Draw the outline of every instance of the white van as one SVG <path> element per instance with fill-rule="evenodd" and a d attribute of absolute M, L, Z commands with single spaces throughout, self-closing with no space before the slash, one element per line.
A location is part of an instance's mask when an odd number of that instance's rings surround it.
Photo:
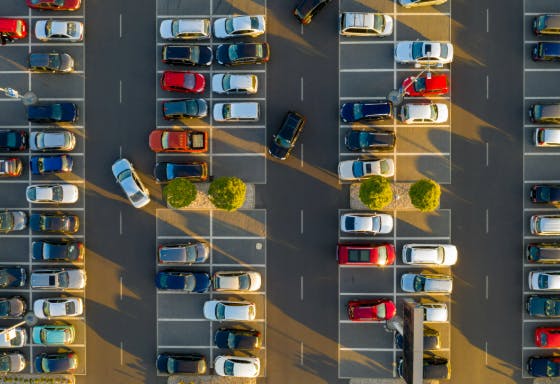
<path fill-rule="evenodd" d="M 423 308 L 424 312 L 424 322 L 448 322 L 448 312 L 447 305 L 443 303 L 420 303 L 419 305 Z"/>
<path fill-rule="evenodd" d="M 533 215 L 530 219 L 530 230 L 533 235 L 540 235 L 545 236 L 556 235 L 560 235 L 560 215 Z"/>
<path fill-rule="evenodd" d="M 560 128 L 536 128 L 534 136 L 534 142 L 537 147 L 560 146 Z"/>
<path fill-rule="evenodd" d="M 233 102 L 231 103 L 214 103 L 213 114 L 214 121 L 219 122 L 242 121 L 258 121 L 260 115 L 258 102 Z"/>

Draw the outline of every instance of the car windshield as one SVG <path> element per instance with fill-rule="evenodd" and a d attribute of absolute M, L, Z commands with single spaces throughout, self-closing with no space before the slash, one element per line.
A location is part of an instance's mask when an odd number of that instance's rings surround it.
<path fill-rule="evenodd" d="M 225 318 L 225 314 L 226 306 L 222 303 L 217 303 L 215 310 L 215 314 L 217 319 L 223 319 Z"/>
<path fill-rule="evenodd" d="M 49 68 L 59 68 L 60 66 L 60 56 L 57 54 L 49 54 L 48 57 L 48 64 Z"/>
<path fill-rule="evenodd" d="M 540 337 L 541 345 L 546 346 L 548 343 L 547 338 L 547 334 L 545 332 L 541 332 L 540 335 Z"/>
<path fill-rule="evenodd" d="M 195 87 L 196 81 L 194 74 L 188 73 L 184 75 L 183 80 L 183 84 L 184 88 L 188 89 L 192 89 Z"/>
<path fill-rule="evenodd" d="M 197 251 L 195 246 L 187 246 L 186 249 L 186 256 L 187 260 L 186 261 L 191 263 L 196 261 L 197 255 Z"/>
<path fill-rule="evenodd" d="M 250 287 L 250 278 L 249 276 L 245 274 L 238 275 L 239 289 L 244 290 L 248 290 Z"/>
<path fill-rule="evenodd" d="M 375 308 L 376 308 L 376 313 L 378 318 L 383 319 L 386 317 L 386 308 L 384 303 L 380 303 L 382 304 L 378 304 Z"/>
<path fill-rule="evenodd" d="M 434 121 L 437 120 L 438 113 L 437 106 L 434 104 L 430 104 L 430 119 Z"/>
<path fill-rule="evenodd" d="M 551 193 L 551 189 L 546 187 L 542 187 L 537 189 L 538 191 L 538 196 L 540 200 L 549 201 L 550 201 Z"/>
<path fill-rule="evenodd" d="M 68 22 L 66 23 L 67 31 L 68 35 L 72 36 L 75 35 L 76 31 L 76 23 L 72 22 Z"/>
<path fill-rule="evenodd" d="M 51 118 L 55 120 L 61 120 L 62 118 L 62 108 L 61 104 L 53 104 L 51 107 Z"/>
<path fill-rule="evenodd" d="M 231 60 L 233 61 L 238 59 L 239 57 L 238 46 L 234 44 L 233 44 L 228 47 L 228 55 L 230 59 Z"/>
<path fill-rule="evenodd" d="M 379 163 L 381 173 L 384 174 L 388 173 L 390 168 L 389 166 L 389 162 L 386 160 L 381 160 Z M 368 171 L 372 172 L 371 171 L 371 170 L 372 169 L 368 168 Z M 369 166 L 369 164 L 367 165 Z"/>
<path fill-rule="evenodd" d="M 540 251 L 538 247 L 534 246 L 530 246 L 529 249 L 529 259 L 532 260 L 538 260 L 540 255 Z"/>
<path fill-rule="evenodd" d="M 7 355 L 4 355 L 0 356 L 0 372 L 9 372 L 11 367 L 10 361 L 10 357 Z"/>
<path fill-rule="evenodd" d="M 374 21 L 374 29 L 377 31 L 381 32 L 384 30 L 385 24 L 385 20 L 384 16 L 379 14 L 375 14 L 373 21 Z"/>
<path fill-rule="evenodd" d="M 72 302 L 69 301 L 65 303 L 66 314 L 75 314 L 76 310 L 75 308 L 75 304 Z"/>
<path fill-rule="evenodd" d="M 231 104 L 227 103 L 223 105 L 223 116 L 224 118 L 228 118 L 231 117 Z"/>
<path fill-rule="evenodd" d="M 0 230 L 9 230 L 13 228 L 13 216 L 8 212 L 1 212 L 0 215 Z"/>
<path fill-rule="evenodd" d="M 10 274 L 5 269 L 1 269 L 3 270 L 0 270 L 0 286 L 4 287 L 8 285 L 9 285 L 11 278 L 10 279 Z"/>
<path fill-rule="evenodd" d="M 420 292 L 424 290 L 425 282 L 426 281 L 425 277 L 416 275 L 414 279 L 414 291 L 416 292 Z"/>
<path fill-rule="evenodd" d="M 549 276 L 544 274 L 540 274 L 538 277 L 538 284 L 539 288 L 544 289 L 548 288 L 549 284 Z"/>
<path fill-rule="evenodd" d="M 359 103 L 355 103 L 353 106 L 353 115 L 355 120 L 358 120 L 362 118 L 363 116 L 363 111 L 362 113 L 363 107 L 363 105 Z"/>
<path fill-rule="evenodd" d="M 352 171 L 354 176 L 356 177 L 360 177 L 364 176 L 363 167 L 363 163 L 359 161 L 355 161 L 352 166 Z"/>
<path fill-rule="evenodd" d="M 67 272 L 66 271 L 58 274 L 59 285 L 62 287 L 68 287 L 69 285 L 69 276 Z"/>
<path fill-rule="evenodd" d="M 62 201 L 63 197 L 63 188 L 60 186 L 55 186 L 53 187 L 52 188 L 52 196 L 53 200 L 58 201 Z"/>
<path fill-rule="evenodd" d="M 418 77 L 414 83 L 414 88 L 416 92 L 422 92 L 426 90 L 426 78 L 424 77 Z"/>
<path fill-rule="evenodd" d="M 234 27 L 234 23 L 232 18 L 226 18 L 225 23 L 225 29 L 226 33 L 230 34 L 234 32 L 235 31 Z"/>
<path fill-rule="evenodd" d="M 124 182 L 124 181 L 130 177 L 131 177 L 131 170 L 129 169 L 127 169 L 118 174 L 117 178 L 120 183 Z"/>
<path fill-rule="evenodd" d="M 448 48 L 447 44 L 440 44 L 440 49 L 441 51 L 440 56 L 443 58 L 447 58 L 448 54 Z"/>
<path fill-rule="evenodd" d="M 384 246 L 383 246 L 376 248 L 377 250 L 377 260 L 378 264 L 386 264 L 388 260 L 388 256 L 386 247 Z"/>
<path fill-rule="evenodd" d="M 291 143 L 290 140 L 286 139 L 280 135 L 276 135 L 274 139 L 274 142 L 279 146 L 283 148 L 289 148 L 291 147 Z"/>
<path fill-rule="evenodd" d="M 423 49 L 424 43 L 420 42 L 414 42 L 412 45 L 412 57 L 415 59 L 423 56 Z"/>
<path fill-rule="evenodd" d="M 189 291 L 193 291 L 195 289 L 196 285 L 196 279 L 193 274 L 189 274 L 191 273 L 183 275 L 185 278 L 185 290 Z"/>
<path fill-rule="evenodd" d="M 137 192 L 131 195 L 130 194 L 130 199 L 134 202 L 136 202 L 141 201 L 144 197 L 144 195 L 142 191 L 137 191 Z"/>
<path fill-rule="evenodd" d="M 16 142 L 17 140 L 17 134 L 13 132 L 9 132 L 4 134 L 1 136 L 1 142 L 2 146 L 7 147 L 13 148 L 17 146 Z"/>
<path fill-rule="evenodd" d="M 7 300 L 2 300 L 4 301 L 0 301 L 0 315 L 4 316 L 9 314 L 10 312 L 10 302 Z"/>
<path fill-rule="evenodd" d="M 48 317 L 50 316 L 50 306 L 49 302 L 45 301 L 43 303 L 43 310 L 44 314 Z"/>
<path fill-rule="evenodd" d="M 234 363 L 229 360 L 226 360 L 224 364 L 224 374 L 227 376 L 233 376 L 234 374 Z"/>
<path fill-rule="evenodd" d="M 560 302 L 557 301 L 553 299 L 547 299 L 545 302 L 545 308 L 544 310 L 546 315 L 551 316 L 558 315 L 560 312 Z"/>
<path fill-rule="evenodd" d="M 535 119 L 539 119 L 541 118 L 543 106 L 541 105 L 534 105 L 533 107 L 533 111 L 534 117 Z"/>
<path fill-rule="evenodd" d="M 359 133 L 359 146 L 362 148 L 366 148 L 376 141 L 367 133 L 369 132 L 363 132 L 363 131 Z"/>

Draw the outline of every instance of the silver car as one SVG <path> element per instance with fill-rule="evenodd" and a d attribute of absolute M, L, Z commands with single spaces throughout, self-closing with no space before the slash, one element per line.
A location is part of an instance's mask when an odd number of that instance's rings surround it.
<path fill-rule="evenodd" d="M 33 151 L 70 151 L 74 149 L 76 142 L 76 138 L 74 134 L 68 131 L 36 131 L 30 133 L 29 141 L 30 149 Z"/>
<path fill-rule="evenodd" d="M 221 39 L 246 36 L 255 37 L 262 35 L 265 31 L 265 17 L 261 15 L 254 16 L 235 16 L 223 18 L 219 18 L 214 21 L 214 34 L 216 38 L 223 38 Z"/>
<path fill-rule="evenodd" d="M 241 292 L 256 291 L 260 289 L 261 285 L 261 275 L 259 272 L 251 271 L 219 271 L 214 273 L 212 280 L 214 291 L 234 291 Z"/>
<path fill-rule="evenodd" d="M 164 19 L 160 25 L 160 34 L 161 38 L 166 39 L 190 40 L 207 39 L 210 37 L 210 23 L 209 19 Z"/>
<path fill-rule="evenodd" d="M 79 42 L 83 40 L 84 26 L 82 22 L 65 20 L 38 20 L 35 25 L 35 35 L 37 39 L 45 42 L 50 41 L 73 42 Z"/>
<path fill-rule="evenodd" d="M 22 211 L 0 211 L 0 232 L 7 233 L 13 231 L 17 231 L 24 230 L 27 226 L 28 217 L 26 212 Z"/>
<path fill-rule="evenodd" d="M 259 110 L 259 103 L 255 102 L 234 102 L 230 103 L 214 103 L 213 115 L 214 121 L 219 122 L 251 121 L 255 121 L 259 120 L 260 113 Z"/>
<path fill-rule="evenodd" d="M 81 289 L 85 288 L 86 282 L 86 272 L 82 269 L 48 269 L 44 270 L 36 270 L 31 273 L 31 287 L 39 289 L 53 289 L 60 290 Z"/>
<path fill-rule="evenodd" d="M 53 184 L 51 185 L 34 185 L 26 187 L 26 198 L 29 203 L 46 203 L 65 204 L 69 204 L 77 202 L 79 197 L 79 191 L 78 187 L 72 184 Z"/>
<path fill-rule="evenodd" d="M 451 276 L 442 274 L 428 274 L 406 273 L 401 276 L 401 289 L 406 292 L 417 293 L 451 293 L 452 289 L 453 281 Z"/>
<path fill-rule="evenodd" d="M 391 16 L 382 14 L 371 13 L 345 12 L 340 15 L 340 34 L 346 36 L 371 36 L 384 37 L 392 34 L 393 30 L 393 19 Z"/>
<path fill-rule="evenodd" d="M 394 52 L 395 61 L 398 63 L 413 63 L 417 67 L 430 65 L 440 67 L 453 61 L 453 45 L 448 42 L 422 41 L 403 41 L 397 43 Z"/>
<path fill-rule="evenodd" d="M 131 163 L 127 159 L 123 158 L 116 161 L 112 166 L 112 172 L 117 182 L 122 188 L 129 200 L 135 208 L 142 208 L 150 202 L 149 192 L 147 188 L 145 187 L 136 173 Z"/>
<path fill-rule="evenodd" d="M 258 87 L 258 77 L 252 74 L 240 74 L 220 73 L 212 75 L 212 91 L 219 94 L 253 94 L 257 93 Z"/>
<path fill-rule="evenodd" d="M 367 160 L 357 159 L 355 160 L 347 160 L 339 162 L 338 169 L 338 173 L 339 179 L 344 181 L 359 180 L 374 176 L 390 177 L 394 175 L 395 169 L 393 159 L 369 159 Z"/>

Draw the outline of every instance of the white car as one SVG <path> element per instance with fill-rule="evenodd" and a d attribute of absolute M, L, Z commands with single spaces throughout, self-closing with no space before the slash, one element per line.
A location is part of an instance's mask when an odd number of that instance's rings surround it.
<path fill-rule="evenodd" d="M 167 39 L 191 40 L 200 39 L 206 39 L 210 37 L 210 23 L 209 19 L 164 19 L 160 25 L 160 38 Z"/>
<path fill-rule="evenodd" d="M 254 303 L 245 301 L 233 301 L 212 300 L 204 302 L 203 311 L 204 317 L 209 320 L 219 321 L 228 320 L 234 320 L 247 321 L 254 320 L 256 316 L 256 307 Z"/>
<path fill-rule="evenodd" d="M 47 203 L 70 204 L 78 201 L 79 193 L 79 189 L 75 185 L 69 184 L 57 184 L 53 185 L 34 185 L 26 187 L 26 198 L 29 203 Z"/>
<path fill-rule="evenodd" d="M 419 303 L 420 307 L 424 310 L 424 322 L 448 322 L 448 309 L 446 304 L 442 303 Z"/>
<path fill-rule="evenodd" d="M 260 115 L 259 108 L 259 104 L 256 102 L 234 102 L 230 103 L 214 103 L 213 114 L 214 121 L 219 122 L 244 121 L 257 121 Z"/>
<path fill-rule="evenodd" d="M 31 278 L 30 283 L 32 288 L 45 289 L 81 289 L 85 288 L 86 282 L 86 272 L 82 269 L 50 269 L 46 270 L 36 270 L 31 273 Z"/>
<path fill-rule="evenodd" d="M 338 169 L 338 175 L 340 180 L 359 180 L 373 176 L 378 175 L 378 176 L 389 177 L 393 176 L 395 171 L 394 163 L 392 159 L 371 159 L 365 160 L 357 159 L 355 160 L 347 160 L 339 162 Z"/>
<path fill-rule="evenodd" d="M 214 370 L 217 375 L 221 376 L 238 377 L 252 378 L 258 376 L 260 371 L 260 359 L 256 357 L 248 357 L 236 356 L 220 355 L 215 358 L 214 365 Z"/>
<path fill-rule="evenodd" d="M 532 290 L 560 290 L 560 271 L 555 270 L 545 271 L 533 271 L 529 272 L 528 279 L 529 288 Z"/>
<path fill-rule="evenodd" d="M 456 264 L 458 256 L 457 248 L 453 245 L 449 244 L 404 244 L 402 251 L 402 260 L 404 264 L 415 265 L 441 265 L 450 266 Z"/>
<path fill-rule="evenodd" d="M 84 310 L 83 299 L 76 297 L 54 297 L 52 298 L 38 299 L 33 302 L 33 313 L 40 319 L 44 319 L 61 318 L 82 316 Z"/>
<path fill-rule="evenodd" d="M 83 23 L 78 21 L 58 20 L 38 20 L 35 25 L 35 35 L 38 40 L 45 41 L 79 42 L 83 40 L 84 27 Z"/>
<path fill-rule="evenodd" d="M 431 65 L 441 67 L 445 64 L 451 63 L 453 59 L 453 45 L 448 42 L 418 41 L 404 41 L 402 42 L 398 42 L 395 48 L 394 56 L 397 63 L 414 63 L 416 67 Z"/>
<path fill-rule="evenodd" d="M 382 234 L 386 234 L 391 232 L 393 228 L 393 219 L 391 215 L 380 213 L 348 213 L 342 215 L 340 221 L 340 227 L 342 232 L 351 233 L 361 233 Z"/>
<path fill-rule="evenodd" d="M 452 289 L 453 281 L 451 276 L 442 274 L 406 273 L 401 276 L 401 289 L 406 292 L 415 293 L 451 293 Z"/>
<path fill-rule="evenodd" d="M 439 5 L 443 4 L 447 2 L 447 0 L 399 0 L 399 4 L 405 8 L 409 8 L 427 6 L 432 6 Z"/>
<path fill-rule="evenodd" d="M 240 74 L 221 73 L 212 75 L 212 91 L 219 94 L 256 94 L 258 89 L 258 77 L 252 74 Z"/>
<path fill-rule="evenodd" d="M 369 13 L 345 12 L 340 15 L 340 34 L 347 36 L 370 36 L 383 37 L 391 35 L 393 31 L 393 17 L 383 14 Z"/>
<path fill-rule="evenodd" d="M 256 37 L 265 33 L 265 17 L 261 15 L 257 15 L 255 16 L 235 16 L 216 19 L 214 22 L 214 36 L 221 39 L 244 36 Z"/>
<path fill-rule="evenodd" d="M 449 114 L 447 105 L 442 103 L 407 103 L 402 106 L 399 117 L 404 124 L 435 123 L 443 123 L 447 122 Z"/>
<path fill-rule="evenodd" d="M 260 272 L 250 271 L 218 271 L 213 274 L 212 282 L 214 291 L 256 291 L 260 289 L 262 280 Z"/>
<path fill-rule="evenodd" d="M 30 133 L 29 145 L 32 151 L 70 151 L 74 149 L 76 142 L 76 138 L 74 134 L 68 131 L 35 131 Z"/>
<path fill-rule="evenodd" d="M 143 184 L 136 173 L 131 163 L 127 159 L 123 158 L 116 161 L 112 166 L 112 172 L 117 182 L 122 188 L 129 200 L 135 208 L 142 208 L 150 202 L 149 191 Z"/>
<path fill-rule="evenodd" d="M 26 344 L 27 340 L 27 333 L 26 328 L 18 327 L 8 332 L 3 332 L 7 329 L 2 328 L 0 330 L 3 334 L 0 338 L 0 348 L 21 348 Z"/>

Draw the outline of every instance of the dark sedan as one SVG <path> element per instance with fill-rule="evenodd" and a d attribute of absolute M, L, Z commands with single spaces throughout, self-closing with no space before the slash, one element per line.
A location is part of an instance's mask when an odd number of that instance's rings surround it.
<path fill-rule="evenodd" d="M 70 233 L 76 233 L 79 228 L 79 219 L 76 215 L 53 212 L 44 212 L 40 213 L 33 213 L 29 220 L 29 225 L 32 231 L 41 232 Z"/>
<path fill-rule="evenodd" d="M 28 121 L 36 123 L 75 122 L 78 120 L 78 108 L 76 104 L 72 103 L 51 103 L 53 104 L 34 105 L 28 106 Z"/>
<path fill-rule="evenodd" d="M 353 151 L 360 151 L 364 152 L 377 150 L 378 151 L 385 151 L 392 150 L 394 147 L 396 139 L 394 133 L 388 131 L 368 130 L 349 130 L 345 136 L 345 144 L 348 150 Z"/>
<path fill-rule="evenodd" d="M 157 273 L 155 282 L 158 289 L 167 290 L 176 290 L 193 293 L 203 293 L 208 292 L 211 281 L 208 274 L 203 272 L 166 271 L 161 271 Z"/>
<path fill-rule="evenodd" d="M 27 304 L 25 298 L 20 296 L 13 296 L 8 298 L 0 298 L 0 318 L 20 318 L 24 315 L 27 308 Z"/>
<path fill-rule="evenodd" d="M 560 202 L 560 185 L 548 184 L 542 184 L 538 185 L 533 185 L 529 192 L 529 196 L 530 200 L 534 203 L 556 203 Z"/>
<path fill-rule="evenodd" d="M 208 108 L 207 102 L 203 99 L 183 99 L 181 100 L 177 100 L 167 101 L 162 104 L 163 115 L 164 119 L 168 120 L 186 118 L 202 118 L 207 116 Z"/>
<path fill-rule="evenodd" d="M 73 167 L 73 161 L 71 156 L 67 155 L 53 155 L 51 156 L 31 156 L 30 163 L 30 167 L 32 174 L 38 175 L 52 173 L 64 173 L 71 172 Z"/>
<path fill-rule="evenodd" d="M 39 354 L 35 357 L 35 362 L 34 367 L 36 372 L 43 373 L 63 373 L 68 372 L 70 373 L 76 370 L 78 366 L 78 358 L 77 354 L 70 350 L 66 350 L 58 353 L 46 353 L 46 352 Z"/>
<path fill-rule="evenodd" d="M 0 151 L 6 152 L 19 151 L 23 151 L 27 149 L 28 141 L 28 137 L 27 132 L 18 130 L 0 130 Z"/>
<path fill-rule="evenodd" d="M 526 304 L 527 311 L 530 316 L 548 318 L 555 318 L 560 317 L 560 296 L 538 296 L 534 295 L 528 297 Z"/>
<path fill-rule="evenodd" d="M 73 262 L 82 260 L 85 252 L 85 247 L 83 243 L 78 241 L 65 240 L 61 241 L 57 240 L 42 240 L 32 242 L 32 252 L 33 260 L 63 262 Z"/>
<path fill-rule="evenodd" d="M 261 64 L 269 61 L 270 55 L 270 47 L 268 43 L 238 43 L 236 44 L 222 44 L 217 47 L 216 52 L 216 58 L 219 64 L 226 65 L 255 64 Z"/>
<path fill-rule="evenodd" d="M 201 375 L 206 373 L 207 367 L 205 356 L 196 353 L 190 354 L 178 354 L 162 353 L 157 356 L 156 364 L 159 372 L 165 374 L 199 374 Z"/>
<path fill-rule="evenodd" d="M 271 142 L 268 149 L 270 155 L 281 160 L 285 160 L 290 154 L 305 124 L 305 117 L 296 112 L 291 111 L 286 114 L 282 125 L 277 133 L 273 135 Z"/>
<path fill-rule="evenodd" d="M 527 260 L 529 263 L 552 264 L 556 264 L 560 263 L 560 243 L 531 243 L 527 245 L 526 254 Z"/>
<path fill-rule="evenodd" d="M 556 356 L 530 356 L 527 362 L 527 372 L 534 377 L 556 377 L 560 376 L 560 357 Z"/>
<path fill-rule="evenodd" d="M 193 161 L 191 162 L 181 163 L 159 162 L 155 164 L 153 175 L 157 183 L 166 183 L 176 178 L 185 178 L 191 181 L 203 182 L 208 180 L 208 167 L 206 162 L 198 161 Z"/>
<path fill-rule="evenodd" d="M 340 117 L 343 122 L 355 122 L 363 120 L 382 120 L 391 119 L 393 116 L 393 112 L 392 103 L 388 101 L 379 101 L 375 102 L 351 102 L 343 104 L 340 111 Z"/>
<path fill-rule="evenodd" d="M 206 45 L 165 45 L 162 49 L 162 61 L 167 64 L 174 64 L 208 66 L 212 64 L 213 54 L 211 47 Z"/>
<path fill-rule="evenodd" d="M 236 350 L 248 350 L 259 349 L 261 346 L 261 334 L 258 330 L 248 329 L 221 328 L 216 331 L 214 338 L 214 342 L 218 348 Z"/>
<path fill-rule="evenodd" d="M 301 0 L 294 10 L 293 13 L 295 17 L 299 20 L 301 24 L 309 24 L 314 16 L 331 0 Z"/>
<path fill-rule="evenodd" d="M 7 267 L 5 268 L 0 268 L 0 288 L 19 288 L 25 286 L 27 278 L 27 274 L 25 268 L 15 267 Z"/>
<path fill-rule="evenodd" d="M 74 71 L 74 60 L 68 53 L 50 52 L 48 53 L 33 53 L 29 54 L 29 67 L 31 71 L 38 72 L 67 73 Z"/>

